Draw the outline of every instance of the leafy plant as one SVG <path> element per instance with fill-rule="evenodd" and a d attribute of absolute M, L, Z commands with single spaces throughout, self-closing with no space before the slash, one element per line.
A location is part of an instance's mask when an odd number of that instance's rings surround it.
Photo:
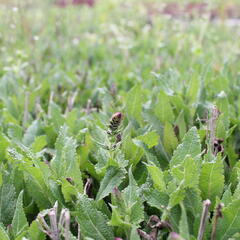
<path fill-rule="evenodd" d="M 230 20 L 239 5 L 238 1 L 225 2 L 215 0 L 209 3 L 183 1 L 172 5 L 167 1 L 99 1 L 92 7 L 72 5 L 61 8 L 50 0 L 36 2 L 32 1 L 2 1 L 0 5 L 1 24 L 0 29 L 0 207 L 0 240 L 84 239 L 129 240 L 144 240 L 175 239 L 196 240 L 209 239 L 213 240 L 240 239 L 240 166 L 239 159 L 240 127 L 239 68 L 238 13 Z"/>

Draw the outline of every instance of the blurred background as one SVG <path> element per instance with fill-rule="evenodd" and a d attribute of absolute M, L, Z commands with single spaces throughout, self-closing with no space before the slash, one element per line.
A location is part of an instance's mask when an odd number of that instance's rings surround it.
<path fill-rule="evenodd" d="M 31 0 L 19 1 L 11 0 L 0 0 L 0 52 L 1 56 L 0 67 L 0 75 L 8 80 L 8 86 L 14 94 L 21 94 L 27 89 L 31 90 L 32 94 L 49 97 L 49 91 L 55 91 L 61 93 L 65 91 L 72 91 L 77 88 L 83 91 L 83 95 L 78 101 L 83 105 L 87 105 L 87 99 L 91 98 L 92 90 L 98 87 L 113 87 L 125 91 L 130 89 L 138 81 L 146 87 L 151 88 L 156 85 L 156 81 L 167 82 L 169 88 L 174 85 L 176 91 L 181 91 L 193 78 L 197 78 L 205 72 L 208 74 L 204 83 L 211 89 L 214 85 L 214 92 L 219 92 L 228 86 L 228 80 L 218 80 L 226 78 L 226 72 L 238 72 L 236 63 L 239 59 L 240 50 L 239 45 L 240 3 L 236 0 L 223 1 L 219 0 L 212 1 L 128 0 L 48 0 L 41 1 Z M 6 88 L 6 82 L 2 79 L 0 88 Z M 156 74 L 162 73 L 161 80 L 156 80 Z M 54 99 L 61 104 L 64 98 Z"/>

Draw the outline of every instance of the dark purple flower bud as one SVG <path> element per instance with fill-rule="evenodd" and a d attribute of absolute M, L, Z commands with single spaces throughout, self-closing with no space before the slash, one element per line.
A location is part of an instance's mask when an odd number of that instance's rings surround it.
<path fill-rule="evenodd" d="M 123 118 L 123 114 L 120 112 L 115 112 L 117 113 L 113 114 L 110 120 L 109 128 L 110 128 L 111 133 L 115 133 L 120 125 Z"/>
<path fill-rule="evenodd" d="M 66 179 L 70 184 L 74 184 L 73 179 L 71 177 L 67 177 Z"/>

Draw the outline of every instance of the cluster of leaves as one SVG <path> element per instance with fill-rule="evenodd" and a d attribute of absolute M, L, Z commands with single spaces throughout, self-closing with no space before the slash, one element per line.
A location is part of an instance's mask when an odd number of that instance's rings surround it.
<path fill-rule="evenodd" d="M 3 22 L 0 27 L 0 189 L 0 240 L 45 240 L 49 236 L 53 239 L 92 239 L 96 240 L 125 239 L 131 240 L 150 239 L 203 239 L 240 239 L 240 169 L 239 158 L 240 142 L 239 97 L 240 83 L 238 63 L 240 45 L 236 31 L 227 21 L 213 22 L 206 18 L 189 21 L 182 19 L 170 19 L 166 16 L 154 15 L 151 11 L 151 1 L 114 1 L 108 0 L 90 9 L 86 7 L 72 7 L 61 9 L 51 3 L 19 3 L 12 8 L 0 5 L 0 15 Z M 56 201 L 63 214 L 57 219 Z M 203 202 L 208 199 L 211 203 L 207 212 Z M 207 217 L 203 225 L 202 211 Z M 68 220 L 68 209 L 72 218 Z"/>

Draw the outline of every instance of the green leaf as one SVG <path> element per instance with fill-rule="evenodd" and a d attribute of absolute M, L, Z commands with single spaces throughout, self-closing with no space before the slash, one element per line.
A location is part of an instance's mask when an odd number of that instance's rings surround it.
<path fill-rule="evenodd" d="M 181 209 L 179 205 L 175 205 L 177 206 L 172 207 L 169 212 L 169 219 L 171 224 L 173 228 L 174 233 L 175 232 L 179 232 L 179 224 L 181 217 Z"/>
<path fill-rule="evenodd" d="M 221 202 L 226 205 L 231 203 L 232 201 L 232 200 L 231 185 L 229 185 L 227 189 L 225 191 L 222 196 Z M 238 198 L 239 200 L 239 195 Z"/>
<path fill-rule="evenodd" d="M 110 158 L 110 152 L 102 148 L 98 148 L 100 149 L 97 149 L 95 154 L 94 155 L 94 156 L 97 161 L 97 165 L 96 163 L 95 168 L 98 174 L 100 175 L 105 174 L 106 168 L 108 166 L 108 162 Z"/>
<path fill-rule="evenodd" d="M 223 240 L 227 240 L 231 238 L 235 233 L 239 233 L 240 229 L 239 227 L 240 219 L 240 199 L 238 199 L 234 201 L 233 202 L 223 209 L 223 218 L 219 219 L 219 221 L 217 227 L 217 234 L 216 239 Z"/>
<path fill-rule="evenodd" d="M 195 75 L 194 74 L 189 82 L 188 90 L 187 92 L 187 96 L 186 96 L 188 99 L 190 105 L 191 103 L 191 105 L 197 102 L 198 102 L 199 95 L 200 89 L 200 80 L 198 76 Z M 194 110 L 192 115 L 193 116 L 194 114 Z"/>
<path fill-rule="evenodd" d="M 112 194 L 112 204 L 114 205 L 111 205 L 112 211 L 112 217 L 110 223 L 113 226 L 117 226 L 129 231 L 130 231 L 132 225 L 138 225 L 143 219 L 144 215 L 143 209 L 142 200 L 139 196 L 139 190 L 137 185 L 132 175 L 132 172 L 130 167 L 129 172 L 129 183 L 128 187 L 124 189 L 123 193 L 122 193 L 116 189 Z"/>
<path fill-rule="evenodd" d="M 56 151 L 56 155 L 55 156 L 51 161 L 51 166 L 57 177 L 57 178 L 62 179 L 62 178 L 71 177 L 73 180 L 82 191 L 83 187 L 80 169 L 78 165 L 77 158 L 76 148 L 77 148 L 76 140 L 71 137 L 68 136 L 68 127 L 64 126 L 60 128 L 60 130 L 59 135 L 55 144 Z"/>
<path fill-rule="evenodd" d="M 165 186 L 164 176 L 162 170 L 158 167 L 154 165 L 147 165 L 148 172 L 149 172 L 152 179 L 155 187 L 156 187 L 157 190 L 162 191 L 166 190 L 166 184 Z"/>
<path fill-rule="evenodd" d="M 21 141 L 22 139 L 23 134 L 23 130 L 21 126 L 14 124 L 10 123 L 8 126 L 8 128 L 7 132 L 9 137 L 17 141 Z"/>
<path fill-rule="evenodd" d="M 96 200 L 100 200 L 107 196 L 108 194 L 112 192 L 114 188 L 119 186 L 123 179 L 125 174 L 123 170 L 119 168 L 114 166 L 110 166 L 107 170 L 106 174 L 101 182 L 100 187 L 98 193 L 96 197 Z"/>
<path fill-rule="evenodd" d="M 144 153 L 142 148 L 134 144 L 134 143 L 130 135 L 130 134 L 123 140 L 122 145 L 122 150 L 125 154 L 125 158 L 129 160 L 130 160 L 131 164 L 136 165 L 140 160 Z"/>
<path fill-rule="evenodd" d="M 168 194 L 167 194 L 163 192 L 159 192 L 158 190 L 154 189 L 147 189 L 149 190 L 144 190 L 144 196 L 147 202 L 150 206 L 155 207 L 160 210 L 162 211 L 168 206 L 169 198 Z"/>
<path fill-rule="evenodd" d="M 174 115 L 171 104 L 170 105 L 170 100 L 167 94 L 162 90 L 159 93 L 158 98 L 158 102 L 155 107 L 154 110 L 156 115 L 162 123 L 169 122 L 173 122 L 175 117 L 174 116 Z"/>
<path fill-rule="evenodd" d="M 157 166 L 159 166 L 160 168 L 160 166 L 159 162 L 157 158 L 150 149 L 148 149 L 147 145 L 143 143 L 143 142 L 136 139 L 133 139 L 134 144 L 137 146 L 142 148 L 143 149 L 147 159 L 148 163 L 152 164 L 153 163 Z"/>
<path fill-rule="evenodd" d="M 185 135 L 183 139 L 183 142 L 179 145 L 175 151 L 174 150 L 173 156 L 170 162 L 170 166 L 172 167 L 183 162 L 186 156 L 189 155 L 193 158 L 197 157 L 201 152 L 201 147 L 199 135 L 198 135 L 196 127 L 192 127 Z"/>
<path fill-rule="evenodd" d="M 133 226 L 131 230 L 130 237 L 130 239 L 128 240 L 141 240 L 137 231 L 137 227 L 135 226 Z"/>
<path fill-rule="evenodd" d="M 185 190 L 181 185 L 177 187 L 173 190 L 175 191 L 171 191 L 170 196 L 169 205 L 170 207 L 174 207 L 176 205 L 180 203 L 184 200 L 185 196 Z"/>
<path fill-rule="evenodd" d="M 148 148 L 152 148 L 152 147 L 157 145 L 158 144 L 159 136 L 156 132 L 149 132 L 141 136 L 137 136 L 139 137 L 135 138 L 145 143 L 146 145 L 147 143 Z"/>
<path fill-rule="evenodd" d="M 200 191 L 199 189 L 187 188 L 185 190 L 185 196 L 184 203 L 185 209 L 189 212 L 193 214 L 191 215 L 197 216 L 197 215 L 201 214 L 202 206 L 202 200 L 200 195 Z"/>
<path fill-rule="evenodd" d="M 49 105 L 49 115 L 51 120 L 53 124 L 55 129 L 57 130 L 61 128 L 60 127 L 64 124 L 65 120 L 62 114 L 61 113 L 61 108 L 56 104 L 52 101 L 51 101 Z"/>
<path fill-rule="evenodd" d="M 79 194 L 79 201 L 77 205 L 77 220 L 80 225 L 81 232 L 85 237 L 89 237 L 94 239 L 103 240 L 107 240 L 114 239 L 113 231 L 111 227 L 107 225 L 108 219 L 104 214 L 97 210 L 95 206 L 94 205 L 94 201 L 81 194 Z"/>
<path fill-rule="evenodd" d="M 7 137 L 0 131 L 0 144 L 1 142 L 0 147 L 0 161 L 4 160 L 5 159 L 6 151 L 6 150 L 10 144 L 10 143 Z"/>
<path fill-rule="evenodd" d="M 217 99 L 217 106 L 219 110 L 222 114 L 220 116 L 224 124 L 223 123 L 223 127 L 225 128 L 226 131 L 229 127 L 229 115 L 230 117 L 229 108 L 230 110 L 229 106 L 228 95 L 223 91 L 222 91 L 218 94 Z"/>
<path fill-rule="evenodd" d="M 93 126 L 89 126 L 89 129 L 91 136 L 95 142 L 96 143 L 101 146 L 106 146 L 104 145 L 108 146 L 110 143 L 108 137 L 108 136 L 105 130 L 104 130 L 98 126 L 96 125 L 91 125 Z"/>
<path fill-rule="evenodd" d="M 173 150 L 175 150 L 178 144 L 178 140 L 174 132 L 172 125 L 168 122 L 166 122 L 164 128 L 164 134 L 163 143 L 164 147 L 168 153 L 172 153 Z"/>
<path fill-rule="evenodd" d="M 57 140 L 55 144 L 56 151 L 56 155 L 51 161 L 51 166 L 52 168 L 55 172 L 58 178 L 65 177 L 63 176 L 67 177 L 67 171 L 71 165 L 75 163 L 76 155 L 76 141 L 67 135 L 67 127 L 65 126 L 60 128 L 60 131 Z"/>
<path fill-rule="evenodd" d="M 184 114 L 184 110 L 182 110 L 179 114 L 175 122 L 175 125 L 178 127 L 179 131 L 179 138 L 182 139 L 183 139 L 187 131 L 187 128 L 185 119 Z"/>
<path fill-rule="evenodd" d="M 40 133 L 41 135 L 41 126 L 39 120 L 34 120 L 36 121 L 33 121 L 31 125 L 30 125 L 26 131 L 26 132 L 23 137 L 23 142 L 26 146 L 30 146 L 34 141 L 36 136 L 37 137 Z"/>
<path fill-rule="evenodd" d="M 137 85 L 131 89 L 128 93 L 126 101 L 126 111 L 128 115 L 131 119 L 135 119 L 139 122 L 140 122 L 142 118 L 141 114 L 142 108 L 142 103 L 143 103 L 142 99 L 142 95 L 140 85 Z"/>
<path fill-rule="evenodd" d="M 31 240 L 44 240 L 46 239 L 46 235 L 40 230 L 37 222 L 36 221 L 35 219 L 31 224 L 28 230 L 28 234 L 29 234 Z"/>
<path fill-rule="evenodd" d="M 12 227 L 15 238 L 24 233 L 28 228 L 28 223 L 24 212 L 23 205 L 23 191 L 21 191 L 18 197 L 16 205 L 16 208 L 12 222 Z"/>
<path fill-rule="evenodd" d="M 10 240 L 10 239 L 7 233 L 1 223 L 0 225 L 0 239 L 3 240 Z"/>
<path fill-rule="evenodd" d="M 4 182 L 0 190 L 0 222 L 2 222 L 7 225 L 11 223 L 15 208 L 16 200 L 16 195 L 14 186 L 12 184 L 5 182 Z"/>
<path fill-rule="evenodd" d="M 123 196 L 124 200 L 128 215 L 129 215 L 129 222 L 136 225 L 140 223 L 144 218 L 144 211 L 143 207 L 142 200 L 139 196 L 139 190 L 136 182 L 132 174 L 132 170 L 130 166 L 129 171 L 129 183 L 128 187 L 124 189 L 123 194 Z"/>
<path fill-rule="evenodd" d="M 47 139 L 46 135 L 40 135 L 42 136 L 37 136 L 34 141 L 32 145 L 31 146 L 31 147 L 33 151 L 34 152 L 36 153 L 42 150 L 47 144 Z"/>
<path fill-rule="evenodd" d="M 212 206 L 215 206 L 215 200 L 217 195 L 219 198 L 222 193 L 224 185 L 223 164 L 221 157 L 219 157 L 213 162 L 205 162 L 203 163 L 200 177 L 200 182 L 199 187 L 202 193 L 202 198 L 205 199 L 210 199 L 212 203 Z"/>
<path fill-rule="evenodd" d="M 62 180 L 62 184 L 61 188 L 64 198 L 66 202 L 71 202 L 73 199 L 73 197 L 76 197 L 78 192 L 75 186 L 70 183 L 65 179 Z"/>
<path fill-rule="evenodd" d="M 26 184 L 27 191 L 32 198 L 33 198 L 37 205 L 40 210 L 46 209 L 51 207 L 51 203 L 50 199 L 51 195 L 45 182 L 45 178 L 42 172 L 39 168 L 35 167 L 28 166 L 24 165 Z M 51 202 L 54 203 L 54 202 L 55 201 Z"/>
<path fill-rule="evenodd" d="M 124 228 L 129 229 L 131 226 L 132 225 L 127 222 L 126 223 L 124 217 L 127 215 L 125 210 L 124 208 L 122 212 L 121 210 L 123 209 L 119 209 L 119 207 L 111 205 L 112 211 L 112 216 L 110 222 L 109 220 L 109 225 L 112 226 Z"/>
<path fill-rule="evenodd" d="M 189 228 L 188 223 L 187 216 L 185 208 L 183 204 L 180 204 L 181 208 L 181 218 L 179 224 L 179 228 L 180 234 L 183 238 L 187 240 L 190 239 Z"/>
<path fill-rule="evenodd" d="M 172 176 L 176 179 L 179 184 L 184 184 L 184 188 L 188 187 L 197 188 L 198 188 L 199 178 L 199 169 L 198 169 L 196 161 L 192 157 L 188 156 L 187 156 L 182 164 L 172 167 L 171 170 Z"/>

